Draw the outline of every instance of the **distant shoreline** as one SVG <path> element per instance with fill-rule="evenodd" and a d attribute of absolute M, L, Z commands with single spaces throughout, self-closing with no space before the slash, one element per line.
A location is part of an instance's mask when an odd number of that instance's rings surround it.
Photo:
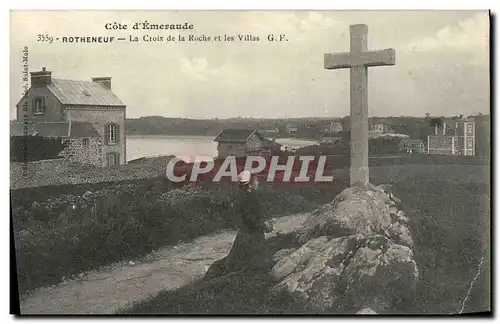
<path fill-rule="evenodd" d="M 179 135 L 171 134 L 173 135 L 167 134 L 144 134 L 146 135 L 140 134 L 126 134 L 126 137 L 137 138 L 166 138 L 164 137 L 172 138 L 176 138 L 180 139 L 185 138 L 214 138 L 214 140 L 216 136 L 208 135 Z"/>
<path fill-rule="evenodd" d="M 211 138 L 215 139 L 216 135 L 207 135 L 185 134 L 130 134 L 126 134 L 126 137 L 135 138 L 166 138 L 164 137 L 181 139 L 184 138 Z M 316 142 L 320 139 L 316 138 L 307 137 L 293 136 L 270 136 L 263 134 L 265 138 L 274 139 L 288 140 L 307 141 Z"/>

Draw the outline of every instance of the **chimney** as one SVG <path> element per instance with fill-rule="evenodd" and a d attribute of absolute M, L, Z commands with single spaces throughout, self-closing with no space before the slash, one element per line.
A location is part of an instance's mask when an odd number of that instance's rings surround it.
<path fill-rule="evenodd" d="M 31 72 L 31 86 L 34 87 L 40 87 L 50 85 L 52 82 L 51 75 L 52 71 L 46 71 L 46 67 L 42 67 L 42 71 L 35 72 Z"/>
<path fill-rule="evenodd" d="M 94 82 L 100 83 L 100 84 L 106 88 L 106 89 L 111 90 L 111 77 L 93 77 L 92 80 Z"/>

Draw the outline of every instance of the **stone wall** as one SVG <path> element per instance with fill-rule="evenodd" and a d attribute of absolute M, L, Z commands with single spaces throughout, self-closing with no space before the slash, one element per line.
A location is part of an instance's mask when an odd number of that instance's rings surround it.
<path fill-rule="evenodd" d="M 146 159 L 139 163 L 134 163 L 108 168 L 99 167 L 89 164 L 85 164 L 74 162 L 70 162 L 65 159 L 46 160 L 31 162 L 26 165 L 21 162 L 10 162 L 10 180 L 11 190 L 43 186 L 52 186 L 93 183 L 139 179 L 157 178 L 166 179 L 165 174 L 166 166 L 171 156 L 166 156 L 153 159 Z"/>
<path fill-rule="evenodd" d="M 101 167 L 105 165 L 103 160 L 102 149 L 102 142 L 100 138 L 96 137 L 94 138 L 87 138 L 69 139 L 64 141 L 68 144 L 66 148 L 62 151 L 60 155 L 66 159 L 71 162 L 77 162 L 83 164 L 89 164 Z"/>

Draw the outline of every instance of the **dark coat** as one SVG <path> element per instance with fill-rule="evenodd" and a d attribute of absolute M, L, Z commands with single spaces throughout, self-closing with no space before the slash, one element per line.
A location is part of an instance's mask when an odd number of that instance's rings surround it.
<path fill-rule="evenodd" d="M 261 202 L 257 191 L 253 190 L 247 190 L 241 189 L 236 195 L 233 204 L 233 214 L 237 222 L 238 232 L 232 247 L 224 263 L 227 272 L 231 272 L 240 270 L 244 267 L 252 263 L 252 260 L 262 251 L 265 240 L 264 231 L 265 227 L 263 211 L 261 207 Z"/>
<path fill-rule="evenodd" d="M 263 209 L 261 205 L 261 198 L 256 190 L 250 190 L 240 189 L 236 194 L 233 201 L 233 216 L 236 220 L 239 231 L 252 232 L 264 231 L 264 218 Z"/>

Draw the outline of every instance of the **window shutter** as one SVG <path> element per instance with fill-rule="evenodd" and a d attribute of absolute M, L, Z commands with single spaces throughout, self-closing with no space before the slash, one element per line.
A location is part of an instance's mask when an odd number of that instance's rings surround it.
<path fill-rule="evenodd" d="M 109 144 L 108 128 L 108 125 L 105 125 L 104 128 L 104 134 L 105 144 Z"/>
<path fill-rule="evenodd" d="M 119 124 L 115 124 L 116 141 L 117 145 L 118 144 L 120 143 L 120 126 Z"/>
<path fill-rule="evenodd" d="M 41 104 L 42 108 L 42 112 L 45 113 L 45 97 L 42 97 L 41 100 L 42 100 Z"/>
<path fill-rule="evenodd" d="M 32 101 L 32 113 L 35 114 L 36 114 L 36 98 L 33 98 Z"/>

